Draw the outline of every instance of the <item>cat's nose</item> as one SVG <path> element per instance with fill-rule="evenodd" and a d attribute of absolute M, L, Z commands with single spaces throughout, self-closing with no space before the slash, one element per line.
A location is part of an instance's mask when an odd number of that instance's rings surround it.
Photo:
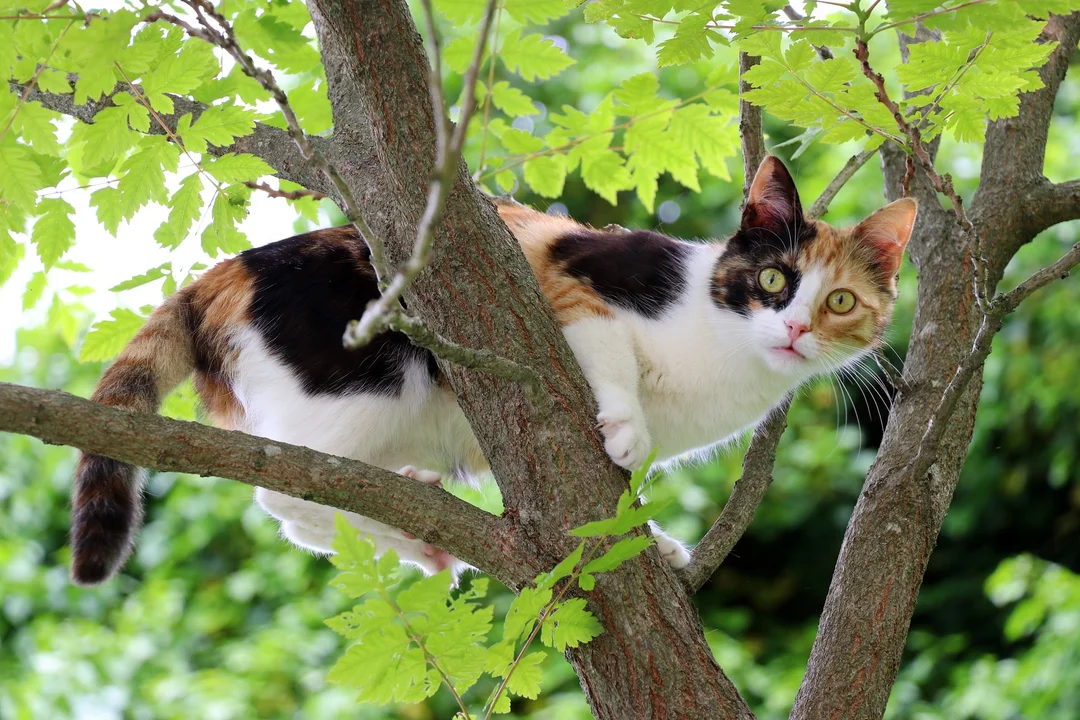
<path fill-rule="evenodd" d="M 799 338 L 803 334 L 810 331 L 810 326 L 797 320 L 787 320 L 786 323 L 788 330 L 789 341 L 793 345 Z"/>

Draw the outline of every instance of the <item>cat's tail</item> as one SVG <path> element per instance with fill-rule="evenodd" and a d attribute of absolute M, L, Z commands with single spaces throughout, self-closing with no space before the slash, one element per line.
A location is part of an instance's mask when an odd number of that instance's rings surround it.
<path fill-rule="evenodd" d="M 130 553 L 136 528 L 140 525 L 142 516 L 142 488 L 146 475 L 145 470 L 117 460 L 83 452 L 78 462 L 74 480 L 71 540 L 73 553 L 71 575 L 77 585 L 93 585 L 108 579 L 120 568 Z M 105 405 L 138 412 L 156 412 L 163 398 L 193 371 L 195 360 L 188 301 L 193 285 L 169 298 L 153 312 L 143 327 L 103 375 L 91 399 Z"/>

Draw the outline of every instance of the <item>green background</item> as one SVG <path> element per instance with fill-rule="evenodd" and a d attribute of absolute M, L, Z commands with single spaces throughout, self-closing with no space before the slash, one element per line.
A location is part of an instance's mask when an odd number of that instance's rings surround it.
<path fill-rule="evenodd" d="M 344 647 L 322 621 L 348 607 L 347 598 L 329 587 L 330 563 L 290 548 L 252 502 L 249 488 L 232 482 L 166 474 L 153 475 L 147 491 L 147 522 L 125 574 L 101 588 L 78 589 L 67 581 L 69 488 L 75 452 L 18 436 L 0 435 L 0 718 L 445 718 L 453 714 L 453 701 L 442 692 L 427 704 L 383 710 L 355 705 L 351 692 L 327 685 L 324 676 Z M 971 452 L 919 598 L 904 663 L 886 716 L 896 718 L 1080 718 L 1080 576 L 1080 395 L 1080 282 L 1068 279 L 1035 296 L 1009 319 L 989 359 Z M 802 676 L 844 528 L 882 435 L 890 391 L 879 368 L 868 362 L 855 379 L 824 379 L 799 391 L 776 463 L 775 480 L 749 531 L 696 600 L 718 659 L 760 718 L 785 718 Z M 702 175 L 702 193 L 691 193 L 664 176 L 656 202 L 678 203 L 679 220 L 665 224 L 626 191 L 612 207 L 571 177 L 560 200 L 579 221 L 653 228 L 685 238 L 724 236 L 737 223 L 741 177 L 735 158 L 730 183 Z M 525 89 L 548 110 L 568 104 L 588 111 L 619 81 L 650 68 L 651 49 L 610 40 L 610 28 L 583 25 L 575 14 L 544 31 L 565 37 L 578 64 L 553 80 Z M 24 321 L 14 363 L 0 368 L 0 380 L 89 395 L 103 365 L 77 363 L 72 346 L 93 318 L 72 305 L 40 324 Z M 674 499 L 660 521 L 677 536 L 694 543 L 717 516 L 739 472 L 742 443 L 710 462 L 666 473 L 654 485 L 654 500 Z M 589 717 L 575 677 L 562 657 L 549 653 L 541 699 L 514 701 L 515 716 L 535 718 Z M 1080 83 L 1073 74 L 1058 97 L 1046 172 L 1054 181 L 1067 177 L 1069 152 L 1079 146 Z M 852 147 L 814 145 L 789 163 L 808 206 L 851 153 Z M 826 220 L 850 225 L 884 202 L 876 157 L 835 200 Z M 1019 254 L 1003 282 L 1012 284 L 1078 240 L 1074 222 L 1046 233 Z M 902 272 L 901 297 L 884 356 L 899 365 L 909 332 L 917 278 L 909 263 Z M 944 141 L 941 164 L 969 197 L 978 179 L 979 147 Z M 699 93 L 709 68 L 691 66 L 660 71 L 662 90 L 672 98 Z M 767 119 L 768 145 L 787 160 L 798 144 L 779 147 L 795 131 Z M 493 593 L 497 619 L 510 600 L 501 587 Z M 518 199 L 545 209 L 550 202 L 518 192 Z"/>

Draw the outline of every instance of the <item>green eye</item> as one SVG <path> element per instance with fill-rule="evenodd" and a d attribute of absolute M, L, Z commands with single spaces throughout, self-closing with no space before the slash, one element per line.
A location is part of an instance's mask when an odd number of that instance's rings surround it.
<path fill-rule="evenodd" d="M 787 284 L 786 276 L 778 269 L 770 267 L 761 271 L 759 275 L 759 284 L 765 291 L 774 294 L 783 291 Z"/>
<path fill-rule="evenodd" d="M 848 314 L 855 306 L 856 302 L 854 294 L 848 290 L 837 290 L 830 294 L 827 299 L 827 305 L 830 311 L 837 314 Z"/>

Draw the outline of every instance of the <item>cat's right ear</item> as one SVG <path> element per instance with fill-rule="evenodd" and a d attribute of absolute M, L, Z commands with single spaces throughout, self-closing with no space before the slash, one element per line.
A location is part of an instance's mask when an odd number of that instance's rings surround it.
<path fill-rule="evenodd" d="M 742 217 L 741 229 L 745 230 L 762 228 L 779 234 L 783 231 L 804 221 L 801 203 L 794 181 L 784 164 L 775 156 L 767 155 L 761 164 L 750 187 Z"/>

